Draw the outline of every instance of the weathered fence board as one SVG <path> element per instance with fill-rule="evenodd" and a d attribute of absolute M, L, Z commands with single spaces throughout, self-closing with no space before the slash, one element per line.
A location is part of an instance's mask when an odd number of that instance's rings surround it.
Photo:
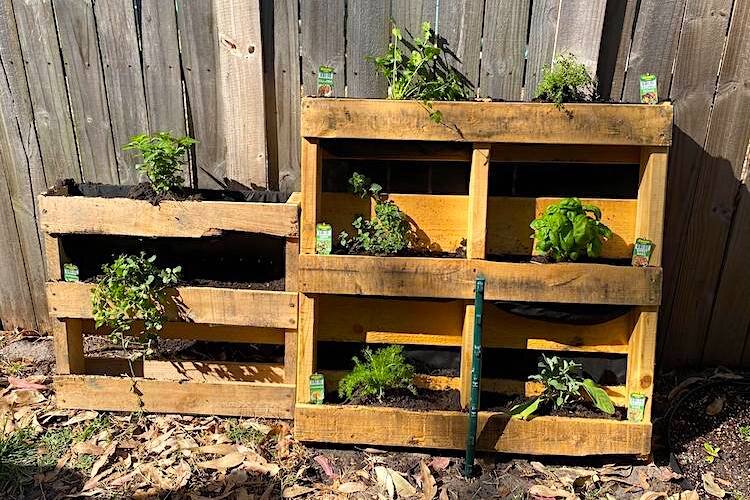
<path fill-rule="evenodd" d="M 374 63 L 366 58 L 379 56 L 385 52 L 391 38 L 390 33 L 390 6 L 388 2 L 375 2 L 368 0 L 349 0 L 348 5 L 346 39 L 346 71 L 347 97 L 357 97 L 382 98 L 387 96 L 387 82 L 385 78 L 374 71 Z"/>
<path fill-rule="evenodd" d="M 484 8 L 484 0 L 465 0 L 461 2 L 440 2 L 436 15 L 434 28 L 438 38 L 444 40 L 446 49 L 445 60 L 461 74 L 474 95 L 479 86 L 480 68 L 480 54 Z"/>
<path fill-rule="evenodd" d="M 587 66 L 591 72 L 595 75 L 597 66 L 606 5 L 606 0 L 561 0 L 554 54 L 567 53 L 575 55 L 579 61 Z"/>
<path fill-rule="evenodd" d="M 525 96 L 527 101 L 533 98 L 535 89 L 541 79 L 544 66 L 550 64 L 554 56 L 554 48 L 559 14 L 560 0 L 533 0 L 532 5 L 527 53 L 525 84 Z"/>
<path fill-rule="evenodd" d="M 614 1 L 607 2 L 603 28 L 599 59 L 597 67 L 597 75 L 599 82 L 601 95 L 617 101 L 621 98 L 630 48 L 632 43 L 633 27 L 639 0 Z"/>
<path fill-rule="evenodd" d="M 485 4 L 480 87 L 479 92 L 480 97 L 491 97 L 509 100 L 520 100 L 523 83 L 527 30 L 531 0 L 499 0 L 495 2 L 486 2 Z"/>
<path fill-rule="evenodd" d="M 345 21 L 344 0 L 328 0 L 321 2 L 304 1 L 300 3 L 302 77 L 303 95 L 312 96 L 317 95 L 317 79 L 320 66 L 329 66 L 334 68 L 334 95 L 338 97 L 344 97 L 346 72 L 345 61 Z"/>

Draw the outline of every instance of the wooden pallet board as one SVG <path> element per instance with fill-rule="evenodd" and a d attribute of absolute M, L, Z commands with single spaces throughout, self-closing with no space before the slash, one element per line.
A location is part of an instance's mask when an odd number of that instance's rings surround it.
<path fill-rule="evenodd" d="M 553 104 L 539 103 L 443 102 L 433 102 L 433 108 L 442 114 L 441 124 L 433 122 L 423 104 L 417 101 L 402 101 L 355 99 L 326 99 L 304 98 L 302 104 L 301 136 L 307 138 L 445 141 L 486 143 L 508 143 L 665 146 L 671 144 L 672 122 L 672 105 L 667 103 L 659 105 L 609 104 L 565 104 L 565 111 L 556 108 Z"/>
<path fill-rule="evenodd" d="M 295 410 L 295 438 L 301 441 L 386 446 L 399 446 L 462 450 L 466 446 L 467 413 L 444 411 L 419 412 L 394 408 L 339 405 L 315 405 L 298 403 Z M 526 422 L 499 413 L 479 412 L 476 448 L 482 451 L 492 451 L 518 454 L 584 456 L 595 455 L 646 455 L 650 452 L 651 424 L 597 419 L 553 417 L 538 417 Z"/>
<path fill-rule="evenodd" d="M 177 287 L 169 292 L 169 296 L 173 299 L 167 307 L 166 316 L 172 320 L 181 320 L 192 323 L 251 326 L 259 327 L 295 329 L 297 325 L 297 292 L 265 291 L 207 287 Z M 92 318 L 91 291 L 95 285 L 86 283 L 47 282 L 48 305 L 51 316 L 59 318 Z"/>
<path fill-rule="evenodd" d="M 61 408 L 82 409 L 93 409 L 103 411 L 142 411 L 160 413 L 171 413 L 292 419 L 294 412 L 294 384 L 283 384 L 236 382 L 186 382 L 138 378 L 89 375 L 61 375 L 54 378 L 57 406 Z"/>
<path fill-rule="evenodd" d="M 99 234 L 156 237 L 186 237 L 195 238 L 217 234 L 221 231 L 234 231 L 265 234 L 282 237 L 295 238 L 299 236 L 298 203 L 266 203 L 203 201 L 164 201 L 155 206 L 147 201 L 113 198 L 49 196 L 41 195 L 39 201 L 42 231 L 51 234 Z"/>
<path fill-rule="evenodd" d="M 651 267 L 643 268 L 585 263 L 564 263 L 554 264 L 516 263 L 444 258 L 352 256 L 325 255 L 301 255 L 299 261 L 299 290 L 305 293 L 330 294 L 473 299 L 475 279 L 479 273 L 487 278 L 485 300 L 494 300 L 635 305 L 658 305 L 661 298 L 662 268 Z"/>

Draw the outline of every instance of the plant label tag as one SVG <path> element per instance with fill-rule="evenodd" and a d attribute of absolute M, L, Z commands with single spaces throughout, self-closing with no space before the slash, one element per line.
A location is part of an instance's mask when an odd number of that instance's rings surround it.
<path fill-rule="evenodd" d="M 63 267 L 63 275 L 64 281 L 69 282 L 80 282 L 79 275 L 79 268 L 74 264 L 70 263 L 66 263 Z"/>
<path fill-rule="evenodd" d="M 319 69 L 317 79 L 317 97 L 333 97 L 334 93 L 334 68 L 329 66 L 320 66 Z"/>
<path fill-rule="evenodd" d="M 321 374 L 315 373 L 310 376 L 310 402 L 313 404 L 323 404 L 325 395 L 325 385 L 324 376 Z"/>
<path fill-rule="evenodd" d="M 630 393 L 627 416 L 628 421 L 635 422 L 642 422 L 645 416 L 646 396 L 639 393 Z"/>
<path fill-rule="evenodd" d="M 634 245 L 631 264 L 636 267 L 646 267 L 649 265 L 651 256 L 655 246 L 653 242 L 644 238 L 637 238 Z"/>
<path fill-rule="evenodd" d="M 656 75 L 649 73 L 640 75 L 640 97 L 641 103 L 648 104 L 658 104 L 657 79 Z"/>
<path fill-rule="evenodd" d="M 332 251 L 332 246 L 333 234 L 331 225 L 323 222 L 316 225 L 316 253 L 322 255 L 330 255 Z"/>

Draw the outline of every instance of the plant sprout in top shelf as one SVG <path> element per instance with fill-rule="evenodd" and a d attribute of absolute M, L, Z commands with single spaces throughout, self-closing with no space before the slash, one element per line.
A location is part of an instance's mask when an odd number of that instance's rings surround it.
<path fill-rule="evenodd" d="M 554 103 L 558 109 L 563 109 L 563 103 L 578 102 L 589 102 L 597 100 L 598 96 L 596 80 L 592 77 L 585 65 L 578 62 L 575 56 L 571 54 L 560 54 L 555 59 L 552 65 L 544 67 L 542 78 L 538 85 L 534 96 L 535 100 Z"/>
<path fill-rule="evenodd" d="M 141 173 L 147 176 L 156 192 L 162 195 L 183 187 L 184 179 L 181 175 L 182 169 L 186 162 L 186 156 L 191 146 L 198 142 L 189 137 L 174 137 L 168 132 L 159 132 L 151 135 L 144 134 L 133 136 L 128 144 L 123 147 L 124 150 L 136 150 L 140 152 L 143 158 L 143 163 L 137 165 L 136 169 Z"/>

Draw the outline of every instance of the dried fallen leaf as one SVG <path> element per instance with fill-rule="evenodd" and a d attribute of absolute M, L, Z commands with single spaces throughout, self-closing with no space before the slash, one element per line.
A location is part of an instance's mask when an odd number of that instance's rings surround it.
<path fill-rule="evenodd" d="M 669 496 L 668 500 L 701 500 L 696 492 L 692 490 L 680 492 Z"/>
<path fill-rule="evenodd" d="M 668 396 L 668 400 L 673 400 L 687 390 L 688 387 L 698 382 L 707 380 L 703 377 L 689 377 L 683 381 L 671 390 Z"/>
<path fill-rule="evenodd" d="M 312 488 L 299 485 L 294 485 L 283 489 L 282 498 L 294 498 L 314 492 L 316 490 Z"/>
<path fill-rule="evenodd" d="M 328 458 L 322 455 L 318 455 L 314 457 L 314 461 L 319 464 L 328 478 L 332 478 L 337 477 L 332 467 Z"/>
<path fill-rule="evenodd" d="M 86 412 L 81 412 L 74 415 L 65 422 L 61 424 L 64 426 L 70 426 L 82 422 L 89 420 L 92 420 L 98 417 L 98 412 L 94 411 L 84 411 Z"/>
<path fill-rule="evenodd" d="M 576 495 L 568 491 L 556 488 L 549 487 L 544 485 L 532 485 L 529 490 L 529 494 L 536 497 L 553 498 L 575 499 Z"/>
<path fill-rule="evenodd" d="M 429 467 L 436 471 L 441 471 L 447 468 L 450 464 L 450 458 L 446 457 L 435 457 L 430 461 Z"/>
<path fill-rule="evenodd" d="M 430 472 L 428 467 L 424 461 L 420 461 L 420 475 L 422 486 L 423 500 L 432 500 L 436 496 L 437 492 L 436 481 Z"/>
<path fill-rule="evenodd" d="M 667 497 L 666 493 L 660 492 L 648 491 L 650 492 L 645 492 L 640 498 L 640 500 L 655 500 Z"/>
<path fill-rule="evenodd" d="M 726 495 L 726 491 L 718 485 L 715 481 L 714 475 L 711 471 L 702 475 L 703 485 L 706 492 L 711 495 L 718 498 L 722 498 Z"/>
<path fill-rule="evenodd" d="M 196 465 L 201 468 L 208 469 L 224 470 L 238 466 L 245 460 L 245 453 L 239 452 L 234 452 L 216 459 L 197 463 Z"/>
<path fill-rule="evenodd" d="M 115 451 L 117 447 L 118 441 L 113 441 L 104 451 L 100 457 L 93 465 L 90 474 L 90 478 L 96 476 L 101 468 L 105 465 L 111 456 Z"/>
<path fill-rule="evenodd" d="M 339 485 L 336 491 L 342 494 L 349 494 L 361 492 L 366 491 L 367 487 L 364 483 L 358 482 L 344 482 Z"/>
<path fill-rule="evenodd" d="M 722 395 L 723 396 L 718 396 L 706 407 L 705 411 L 707 415 L 712 416 L 718 415 L 723 409 L 726 401 L 726 397 Z"/>
<path fill-rule="evenodd" d="M 18 377 L 9 376 L 7 379 L 10 387 L 20 389 L 43 390 L 47 389 L 47 386 L 37 383 L 31 381 L 26 379 L 16 378 Z"/>

